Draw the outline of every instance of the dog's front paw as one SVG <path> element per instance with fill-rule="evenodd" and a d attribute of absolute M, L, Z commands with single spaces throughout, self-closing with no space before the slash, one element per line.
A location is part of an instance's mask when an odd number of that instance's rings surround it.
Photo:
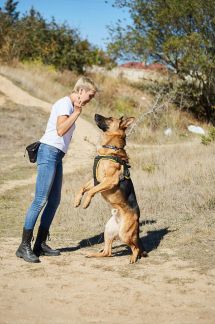
<path fill-rule="evenodd" d="M 87 196 L 84 202 L 82 207 L 85 209 L 89 206 L 91 201 L 91 197 L 88 196 L 88 198 Z"/>
<path fill-rule="evenodd" d="M 83 209 L 87 209 L 90 203 L 91 202 L 87 203 L 84 203 L 83 205 Z"/>
<path fill-rule="evenodd" d="M 75 199 L 74 204 L 75 209 L 76 208 L 80 205 L 81 201 L 81 197 L 77 196 Z"/>

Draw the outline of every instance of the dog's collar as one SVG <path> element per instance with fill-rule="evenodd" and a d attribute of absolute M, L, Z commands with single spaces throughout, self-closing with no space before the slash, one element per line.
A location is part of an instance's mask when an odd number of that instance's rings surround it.
<path fill-rule="evenodd" d="M 124 148 L 122 147 L 118 147 L 110 145 L 102 145 L 103 148 L 108 148 L 118 151 L 118 150 L 122 150 Z"/>

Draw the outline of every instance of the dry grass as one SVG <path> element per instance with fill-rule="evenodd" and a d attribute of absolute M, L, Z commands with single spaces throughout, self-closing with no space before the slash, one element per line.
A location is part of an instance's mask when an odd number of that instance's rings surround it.
<path fill-rule="evenodd" d="M 186 259 L 194 263 L 196 267 L 209 269 L 214 267 L 215 230 L 213 225 L 215 220 L 215 203 L 213 189 L 215 177 L 213 156 L 215 147 L 211 146 L 206 148 L 197 142 L 189 145 L 163 146 L 153 149 L 153 147 L 140 151 L 136 148 L 129 150 L 132 167 L 131 172 L 141 211 L 141 235 L 147 250 L 151 252 L 159 246 L 165 248 L 172 249 L 178 257 Z M 95 196 L 87 211 L 71 208 L 75 193 L 82 183 L 88 179 L 87 174 L 91 173 L 91 168 L 82 170 L 75 176 L 68 177 L 64 185 L 64 199 L 55 222 L 55 229 L 56 235 L 67 236 L 69 242 L 82 240 L 82 244 L 89 245 L 100 242 L 104 226 L 110 214 L 110 208 L 99 196 Z"/>
<path fill-rule="evenodd" d="M 66 72 L 62 73 L 58 72 L 51 66 L 45 66 L 40 64 L 40 62 L 28 63 L 23 64 L 23 63 L 16 62 L 13 66 L 1 65 L 0 68 L 0 73 L 10 79 L 21 88 L 36 97 L 46 101 L 52 103 L 61 97 L 68 94 L 77 77 L 74 73 L 70 72 Z"/>
<path fill-rule="evenodd" d="M 137 154 L 137 150 L 131 150 L 131 163 L 134 167 L 135 171 L 133 175 L 136 189 L 143 215 L 148 219 L 156 220 L 155 228 L 167 228 L 172 232 L 168 235 L 168 239 L 164 241 L 164 246 L 178 249 L 178 255 L 182 256 L 191 260 L 195 260 L 198 264 L 211 266 L 214 262 L 214 257 L 213 253 L 215 242 L 215 230 L 213 225 L 215 220 L 215 205 L 214 194 L 212 188 L 215 178 L 215 174 L 213 157 L 215 150 L 214 145 L 207 149 L 199 143 L 192 142 L 188 145 L 161 146 L 154 149 L 151 147 Z M 142 181 L 138 181 L 141 176 Z"/>
<path fill-rule="evenodd" d="M 2 184 L 8 181 L 27 179 L 37 172 L 36 171 L 35 166 L 29 163 L 26 156 L 24 159 L 25 147 L 30 143 L 38 139 L 42 134 L 45 128 L 48 115 L 42 111 L 32 107 L 27 108 L 20 105 L 16 105 L 8 101 L 6 101 L 0 108 L 1 115 L 0 126 L 0 130 L 1 170 L 1 176 L 0 183 Z M 16 236 L 20 231 L 20 226 L 23 226 L 23 216 L 26 211 L 26 207 L 32 198 L 31 194 L 34 190 L 33 186 L 29 186 L 18 190 L 16 189 L 0 196 L 0 202 L 1 206 L 0 211 L 0 235 L 5 235 Z"/>
<path fill-rule="evenodd" d="M 195 145 L 194 147 L 168 148 L 159 149 L 155 153 L 150 152 L 131 159 L 132 169 L 132 176 L 141 210 L 141 236 L 148 251 L 158 253 L 160 248 L 167 248 L 172 250 L 176 256 L 188 260 L 201 269 L 210 269 L 214 267 L 214 240 L 215 232 L 214 228 L 215 204 L 213 192 L 213 185 L 215 177 L 213 163 L 213 156 L 214 146 L 206 147 Z M 82 183 L 87 180 L 91 171 L 90 167 L 73 174 L 64 177 L 63 199 L 53 224 L 52 231 L 53 236 L 66 241 L 68 247 L 79 241 L 82 247 L 101 243 L 104 226 L 110 214 L 110 207 L 103 201 L 99 195 L 95 197 L 87 211 L 73 208 L 73 202 L 75 193 Z M 32 198 L 29 194 L 34 192 L 33 186 L 27 186 L 17 190 L 11 191 L 1 197 L 2 210 L 1 221 L 1 235 L 19 236 L 20 234 L 26 210 Z M 148 165 L 153 164 L 155 167 L 153 172 L 141 168 L 144 163 Z M 138 153 L 134 149 L 132 154 Z M 96 245 L 96 249 L 101 248 Z"/>

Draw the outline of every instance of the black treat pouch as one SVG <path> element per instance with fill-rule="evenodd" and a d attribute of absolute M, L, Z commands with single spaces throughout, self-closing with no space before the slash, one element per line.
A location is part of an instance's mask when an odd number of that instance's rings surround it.
<path fill-rule="evenodd" d="M 27 146 L 26 149 L 28 153 L 29 159 L 31 163 L 35 163 L 37 159 L 37 155 L 39 147 L 41 143 L 38 141 L 36 142 L 35 142 Z"/>

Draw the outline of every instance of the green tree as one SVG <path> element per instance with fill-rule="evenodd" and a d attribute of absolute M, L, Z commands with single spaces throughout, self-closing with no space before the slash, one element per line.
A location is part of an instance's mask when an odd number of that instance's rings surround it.
<path fill-rule="evenodd" d="M 4 60 L 4 61 L 8 61 L 12 59 L 14 57 L 14 53 L 13 38 L 16 38 L 15 32 L 16 28 L 16 25 L 18 21 L 19 13 L 16 9 L 18 2 L 14 2 L 13 0 L 7 0 L 5 3 L 3 8 L 0 8 L 0 58 Z"/>
<path fill-rule="evenodd" d="M 115 58 L 122 57 L 133 57 L 142 60 L 154 60 L 165 64 L 177 73 L 180 84 L 180 90 L 184 91 L 190 105 L 189 107 L 200 116 L 204 116 L 207 120 L 215 123 L 215 16 L 215 0 L 209 0 L 115 0 L 115 5 L 121 8 L 128 7 L 132 23 L 124 27 L 119 23 L 115 26 L 110 28 L 112 40 L 109 45 L 108 49 L 110 54 Z"/>
<path fill-rule="evenodd" d="M 21 60 L 27 60 L 42 59 L 43 55 L 43 52 L 45 49 L 47 41 L 46 34 L 47 36 L 47 27 L 45 19 L 41 15 L 41 14 L 32 7 L 29 12 L 22 17 L 17 24 L 16 29 L 17 35 L 15 39 L 13 36 L 14 46 L 16 49 L 16 57 Z"/>
<path fill-rule="evenodd" d="M 79 72 L 84 72 L 85 66 L 89 66 L 93 64 L 103 65 L 111 62 L 110 58 L 102 51 L 96 47 L 91 45 L 87 39 L 82 39 L 77 29 L 69 27 L 66 23 L 62 24 L 58 24 L 53 17 L 50 23 L 46 21 L 39 12 L 32 7 L 29 12 L 26 13 L 20 18 L 16 8 L 19 1 L 7 0 L 2 10 L 0 7 L 0 60 L 6 62 L 10 62 L 14 59 L 17 59 L 21 61 L 28 60 L 39 60 L 45 64 L 52 64 L 59 70 L 67 69 Z"/>
<path fill-rule="evenodd" d="M 17 10 L 17 6 L 19 2 L 17 1 L 11 0 L 7 0 L 4 5 L 4 10 L 7 16 L 8 15 L 10 18 L 11 22 L 17 21 L 19 16 L 19 12 Z"/>

